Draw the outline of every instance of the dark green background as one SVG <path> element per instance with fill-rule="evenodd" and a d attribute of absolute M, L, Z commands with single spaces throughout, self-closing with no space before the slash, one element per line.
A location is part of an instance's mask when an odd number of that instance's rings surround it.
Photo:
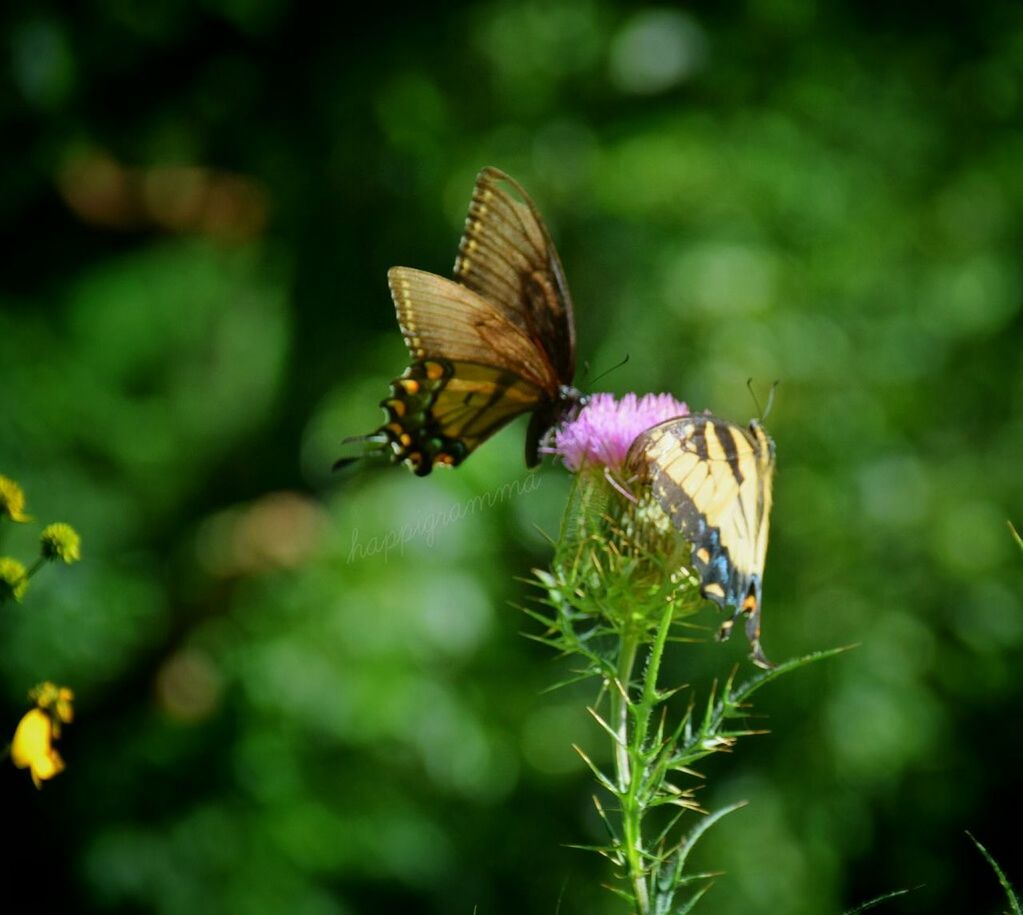
<path fill-rule="evenodd" d="M 924 885 L 882 910 L 908 913 L 1004 911 L 996 881 L 963 834 L 970 828 L 1022 883 L 1018 850 L 1023 679 L 1023 560 L 1004 524 L 1023 521 L 1023 269 L 1023 10 L 1017 4 L 814 4 L 797 0 L 650 7 L 585 0 L 363 6 L 352 13 L 273 0 L 5 5 L 0 32 L 0 471 L 21 481 L 39 521 L 68 520 L 84 535 L 83 563 L 45 571 L 0 619 L 0 720 L 13 732 L 30 685 L 48 676 L 76 689 L 79 715 L 61 743 L 69 770 L 39 792 L 10 765 L 1 772 L 7 887 L 29 887 L 40 911 L 199 913 L 617 913 L 623 906 L 600 888 L 604 864 L 565 845 L 600 840 L 588 778 L 567 744 L 605 752 L 583 709 L 591 690 L 541 691 L 566 671 L 521 635 L 528 569 L 547 563 L 567 483 L 565 470 L 548 465 L 536 490 L 417 538 L 400 554 L 360 559 L 352 547 L 523 477 L 521 424 L 504 431 L 457 471 L 418 480 L 399 468 L 340 479 L 328 472 L 343 436 L 373 428 L 387 381 L 405 365 L 384 278 L 394 263 L 448 273 L 476 170 L 493 163 L 528 187 L 552 226 L 576 300 L 580 358 L 598 370 L 633 357 L 596 386 L 618 392 L 663 390 L 741 422 L 756 412 L 745 383 L 781 381 L 769 422 L 779 462 L 765 594 L 764 648 L 775 659 L 856 641 L 859 650 L 779 682 L 758 703 L 772 731 L 705 765 L 704 804 L 752 801 L 709 834 L 696 864 L 725 872 L 699 909 L 716 913 L 833 913 L 891 889 Z M 701 690 L 746 655 L 738 641 L 679 648 L 670 676 Z M 28 559 L 39 527 L 4 531 L 3 551 Z"/>

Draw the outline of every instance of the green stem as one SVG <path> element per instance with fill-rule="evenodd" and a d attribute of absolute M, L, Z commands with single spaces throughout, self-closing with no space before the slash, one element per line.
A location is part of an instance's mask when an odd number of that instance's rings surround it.
<path fill-rule="evenodd" d="M 47 560 L 43 557 L 39 557 L 17 582 L 15 586 L 19 585 L 23 582 L 27 583 L 42 566 L 46 564 Z"/>
<path fill-rule="evenodd" d="M 631 693 L 631 678 L 641 637 L 635 633 L 622 634 L 618 665 L 618 689 L 613 692 L 612 717 L 617 737 L 615 744 L 615 759 L 617 784 L 621 793 L 622 834 L 629 881 L 633 890 L 637 915 L 647 915 L 650 909 L 649 891 L 647 886 L 642 821 L 647 806 L 641 794 L 646 778 L 644 759 L 652 714 L 658 702 L 657 687 L 660 666 L 672 622 L 673 608 L 669 603 L 666 607 L 651 647 L 640 693 L 633 704 Z M 634 726 L 630 729 L 630 710 L 633 714 Z"/>
<path fill-rule="evenodd" d="M 27 571 L 24 577 L 26 580 L 31 579 L 36 572 L 48 561 L 43 557 L 39 557 Z"/>
<path fill-rule="evenodd" d="M 635 802 L 637 783 L 639 777 L 634 735 L 630 730 L 631 679 L 640 639 L 635 631 L 625 631 L 621 637 L 617 670 L 617 687 L 611 691 L 612 719 L 616 735 L 614 750 L 616 777 L 621 805 L 623 850 L 626 863 L 628 880 L 633 889 L 637 915 L 645 915 L 649 910 L 649 899 L 645 879 L 642 853 L 641 814 Z"/>

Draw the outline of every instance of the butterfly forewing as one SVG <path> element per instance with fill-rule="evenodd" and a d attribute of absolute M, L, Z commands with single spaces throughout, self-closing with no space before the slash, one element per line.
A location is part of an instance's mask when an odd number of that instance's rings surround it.
<path fill-rule="evenodd" d="M 558 254 L 538 210 L 521 186 L 506 174 L 495 168 L 484 168 L 477 178 L 454 270 L 456 280 L 492 303 L 538 343 L 560 384 L 569 385 L 575 374 L 575 336 L 572 302 Z M 514 199 L 510 190 L 522 199 Z"/>
<path fill-rule="evenodd" d="M 411 268 L 397 267 L 389 270 L 388 279 L 398 318 L 411 357 L 415 360 L 434 358 L 503 368 L 543 391 L 557 388 L 557 380 L 552 374 L 549 364 L 526 333 L 490 302 L 471 289 L 439 276 Z"/>

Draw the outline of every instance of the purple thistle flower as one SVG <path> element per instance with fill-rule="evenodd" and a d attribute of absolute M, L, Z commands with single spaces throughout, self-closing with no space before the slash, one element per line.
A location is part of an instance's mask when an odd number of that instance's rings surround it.
<path fill-rule="evenodd" d="M 553 447 L 544 449 L 547 453 L 559 454 L 567 468 L 575 473 L 585 464 L 601 465 L 616 470 L 621 468 L 631 445 L 638 435 L 660 422 L 689 413 L 687 405 L 668 394 L 649 394 L 639 397 L 632 393 L 626 394 L 619 402 L 610 394 L 600 393 L 591 396 L 575 420 L 566 423 L 556 430 Z"/>

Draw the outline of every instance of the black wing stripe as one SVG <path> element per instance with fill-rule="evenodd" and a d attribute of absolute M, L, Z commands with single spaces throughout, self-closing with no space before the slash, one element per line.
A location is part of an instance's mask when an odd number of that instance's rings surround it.
<path fill-rule="evenodd" d="M 742 484 L 744 479 L 739 460 L 739 446 L 734 429 L 726 423 L 715 421 L 711 425 L 724 451 L 726 459 L 738 485 Z"/>
<path fill-rule="evenodd" d="M 709 451 L 704 427 L 695 425 L 686 428 L 687 433 L 692 428 L 688 441 L 691 441 L 697 455 L 701 461 L 707 461 L 709 457 Z"/>

